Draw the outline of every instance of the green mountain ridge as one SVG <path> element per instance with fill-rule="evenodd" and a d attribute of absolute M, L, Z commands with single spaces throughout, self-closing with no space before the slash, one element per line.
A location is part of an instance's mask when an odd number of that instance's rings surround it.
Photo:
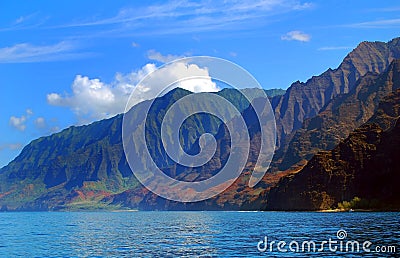
<path fill-rule="evenodd" d="M 61 209 L 68 208 L 71 203 L 87 202 L 96 204 L 105 197 L 130 189 L 141 187 L 128 166 L 122 146 L 121 136 L 123 115 L 118 115 L 114 117 L 83 126 L 73 126 L 51 136 L 43 137 L 33 141 L 22 150 L 20 155 L 6 166 L 0 169 L 0 205 L 4 209 L 37 210 Z M 151 153 L 161 167 L 167 168 L 173 164 L 166 154 L 162 146 L 161 136 L 157 128 L 159 128 L 164 114 L 171 104 L 182 97 L 193 93 L 178 88 L 155 100 L 149 115 L 149 122 L 154 121 L 157 126 L 150 126 L 148 133 L 152 136 L 149 145 L 153 147 Z M 186 134 L 181 134 L 181 138 L 185 151 L 189 151 L 203 132 L 217 133 L 221 122 L 213 116 L 193 115 L 186 120 L 180 130 Z M 217 94 L 227 99 L 241 111 L 247 108 L 249 103 L 239 91 L 232 89 L 224 89 Z M 139 104 L 129 110 L 139 117 L 144 114 L 143 105 Z M 281 90 L 272 90 L 271 94 L 278 94 Z M 269 90 L 265 90 L 266 94 L 270 94 Z M 215 109 L 219 104 L 215 103 Z"/>
<path fill-rule="evenodd" d="M 387 42 L 363 42 L 345 57 L 337 69 L 330 69 L 318 76 L 314 76 L 304 83 L 295 82 L 284 93 L 280 90 L 265 90 L 274 111 L 277 127 L 277 149 L 269 171 L 255 188 L 248 187 L 248 181 L 259 153 L 261 136 L 259 124 L 249 103 L 239 91 L 232 89 L 224 89 L 217 93 L 232 103 L 241 113 L 248 127 L 251 144 L 250 154 L 245 169 L 233 185 L 220 194 L 208 200 L 195 203 L 181 203 L 168 201 L 153 194 L 138 183 L 127 164 L 121 140 L 122 115 L 83 126 L 68 128 L 59 133 L 33 141 L 24 148 L 19 156 L 0 170 L 0 206 L 2 210 L 59 210 L 92 209 L 118 209 L 122 208 L 152 210 L 235 210 L 244 209 L 311 210 L 329 208 L 356 197 L 364 198 L 369 201 L 374 200 L 384 184 L 392 185 L 385 179 L 396 178 L 392 169 L 397 167 L 387 150 L 395 151 L 396 147 L 391 145 L 390 136 L 397 140 L 398 126 L 396 115 L 398 97 L 390 93 L 399 87 L 400 37 Z M 179 99 L 192 93 L 182 89 L 175 89 L 156 99 L 149 113 L 145 135 L 149 141 L 149 151 L 158 166 L 170 176 L 187 181 L 201 180 L 212 176 L 223 164 L 229 154 L 229 135 L 220 120 L 211 115 L 197 114 L 185 120 L 179 132 L 179 140 L 186 152 L 197 153 L 199 144 L 198 137 L 205 132 L 213 134 L 217 142 L 217 155 L 206 165 L 196 168 L 185 168 L 175 164 L 166 153 L 161 140 L 160 127 L 162 119 L 169 107 Z M 377 167 L 380 163 L 374 158 L 388 155 L 392 163 L 382 163 L 390 169 L 370 194 L 356 187 L 368 185 L 378 176 L 368 170 L 366 180 L 361 176 L 365 171 L 364 164 Z M 144 118 L 146 104 L 139 103 L 129 111 L 133 122 Z M 390 188 L 394 196 L 386 195 L 381 201 L 383 206 L 397 207 L 392 198 L 398 196 L 396 191 Z M 219 109 L 219 103 L 201 104 L 208 108 Z M 141 135 L 144 129 L 136 128 L 133 133 Z M 266 105 L 265 99 L 258 99 L 257 104 Z M 244 89 L 250 93 L 256 93 L 257 89 Z M 229 118 L 235 119 L 234 115 L 226 113 Z M 347 182 L 352 182 L 352 189 L 347 186 Z M 350 155 L 353 159 L 347 159 L 345 155 Z"/>

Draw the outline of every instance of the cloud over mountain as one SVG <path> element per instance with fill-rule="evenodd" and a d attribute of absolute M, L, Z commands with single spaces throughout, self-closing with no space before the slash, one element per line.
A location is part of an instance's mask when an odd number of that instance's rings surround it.
<path fill-rule="evenodd" d="M 90 77 L 77 74 L 71 86 L 71 93 L 51 93 L 47 94 L 47 103 L 54 106 L 61 106 L 70 108 L 76 115 L 79 123 L 87 123 L 99 119 L 107 118 L 124 112 L 126 104 L 132 92 L 135 88 L 135 95 L 131 97 L 131 103 L 136 103 L 157 97 L 162 90 L 167 86 L 166 82 L 180 80 L 172 87 L 179 87 L 194 92 L 214 92 L 219 90 L 215 83 L 211 80 L 207 68 L 203 68 L 193 64 L 188 64 L 183 61 L 163 66 L 157 74 L 159 78 L 156 85 L 146 85 L 138 84 L 147 74 L 151 73 L 157 69 L 154 63 L 148 63 L 140 69 L 124 75 L 124 74 L 117 73 L 113 81 L 109 83 L 104 82 L 97 78 L 88 78 Z M 181 77 L 192 77 L 199 76 L 203 78 L 185 80 L 181 81 Z"/>

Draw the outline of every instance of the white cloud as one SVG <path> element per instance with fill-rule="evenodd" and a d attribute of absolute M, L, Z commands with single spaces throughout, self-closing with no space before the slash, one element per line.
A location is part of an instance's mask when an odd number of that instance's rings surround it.
<path fill-rule="evenodd" d="M 47 101 L 49 104 L 53 104 L 58 103 L 62 101 L 62 97 L 59 94 L 55 93 L 49 93 L 51 94 L 47 94 Z"/>
<path fill-rule="evenodd" d="M 34 122 L 35 126 L 39 129 L 43 129 L 47 127 L 47 125 L 45 119 L 46 118 L 40 117 L 39 117 L 35 119 Z"/>
<path fill-rule="evenodd" d="M 55 119 L 51 119 L 48 123 L 44 117 L 40 116 L 37 116 L 32 122 L 36 129 L 35 133 L 39 133 L 42 134 L 40 135 L 53 133 L 59 131 L 60 129 L 57 125 L 57 120 Z M 19 131 L 24 132 L 28 128 L 27 124 L 34 114 L 33 110 L 28 108 L 23 115 L 19 116 L 20 117 L 15 116 L 11 116 L 9 120 L 9 125 Z M 51 96 L 54 97 L 58 94 L 55 94 Z M 31 132 L 32 134 L 32 131 L 28 131 Z"/>
<path fill-rule="evenodd" d="M 148 75 L 152 78 L 137 85 L 139 92 L 141 94 L 134 94 L 129 101 L 129 108 L 138 103 L 145 100 L 152 99 L 158 96 L 168 85 L 170 89 L 178 87 L 193 92 L 215 92 L 220 90 L 217 86 L 215 82 L 213 82 L 206 67 L 200 67 L 195 64 L 186 63 L 186 59 L 181 61 L 166 65 L 162 67 L 155 73 Z M 150 81 L 151 85 L 145 85 L 149 82 Z M 172 85 L 170 85 L 171 82 L 176 82 Z"/>
<path fill-rule="evenodd" d="M 33 115 L 33 111 L 31 109 L 27 109 L 25 112 L 25 114 L 19 117 L 13 116 L 10 117 L 9 121 L 9 125 L 20 131 L 24 131 L 26 128 L 26 121 L 31 117 L 29 116 Z"/>
<path fill-rule="evenodd" d="M 60 127 L 58 126 L 53 126 L 49 128 L 49 132 L 51 133 L 55 133 L 60 131 Z"/>
<path fill-rule="evenodd" d="M 0 151 L 7 149 L 10 150 L 18 150 L 22 148 L 23 146 L 23 144 L 21 143 L 8 143 L 6 144 L 1 144 L 0 147 Z"/>
<path fill-rule="evenodd" d="M 0 32 L 5 31 L 14 31 L 30 29 L 36 28 L 42 25 L 49 17 L 45 17 L 39 16 L 39 12 L 35 12 L 28 15 L 22 16 L 20 16 L 16 19 L 14 21 L 10 26 L 0 28 Z"/>
<path fill-rule="evenodd" d="M 56 106 L 62 106 L 70 108 L 76 115 L 79 123 L 87 123 L 94 120 L 106 118 L 124 112 L 126 104 L 135 86 L 138 94 L 132 97 L 130 104 L 135 104 L 142 101 L 156 97 L 160 91 L 166 87 L 167 82 L 176 81 L 180 78 L 187 77 L 201 76 L 202 78 L 194 78 L 178 82 L 173 87 L 180 87 L 195 92 L 209 92 L 218 91 L 219 89 L 209 76 L 207 68 L 202 68 L 194 64 L 187 64 L 183 62 L 178 62 L 162 67 L 157 74 L 157 79 L 155 85 L 148 85 L 138 84 L 146 75 L 152 72 L 156 69 L 155 65 L 151 63 L 147 64 L 137 71 L 125 75 L 117 73 L 113 82 L 109 83 L 103 82 L 96 78 L 92 79 L 86 76 L 77 75 L 71 87 L 72 92 L 68 94 L 51 93 L 47 95 L 47 100 L 48 104 Z"/>
<path fill-rule="evenodd" d="M 51 93 L 47 95 L 47 100 L 48 104 L 56 106 L 62 106 L 70 108 L 76 115 L 80 123 L 87 123 L 97 119 L 103 119 L 123 112 L 127 101 L 135 85 L 146 75 L 156 69 L 155 64 L 147 64 L 139 70 L 126 75 L 123 75 L 119 73 L 116 74 L 114 81 L 108 84 L 103 82 L 96 78 L 92 79 L 86 76 L 78 75 L 75 78 L 71 86 L 71 93 L 67 94 Z"/>
<path fill-rule="evenodd" d="M 303 10 L 310 9 L 314 8 L 314 4 L 309 2 L 302 3 L 298 2 L 300 3 L 294 3 L 292 7 L 293 10 Z"/>
<path fill-rule="evenodd" d="M 131 45 L 132 47 L 136 48 L 140 47 L 140 44 L 136 42 L 132 42 Z"/>
<path fill-rule="evenodd" d="M 400 19 L 381 19 L 383 20 L 370 21 L 345 25 L 346 27 L 359 28 L 396 28 L 400 27 Z"/>
<path fill-rule="evenodd" d="M 33 115 L 33 111 L 32 110 L 28 108 L 27 110 L 26 108 L 26 112 L 27 116 L 29 116 Z"/>
<path fill-rule="evenodd" d="M 24 116 L 19 117 L 11 116 L 9 120 L 9 124 L 13 127 L 17 129 L 17 130 L 24 131 L 26 128 L 25 121 L 26 123 L 26 117 Z"/>
<path fill-rule="evenodd" d="M 392 6 L 392 7 L 376 8 L 372 8 L 367 11 L 374 12 L 395 12 L 400 11 L 400 6 Z"/>
<path fill-rule="evenodd" d="M 184 57 L 182 56 L 172 55 L 170 54 L 166 55 L 162 55 L 162 54 L 152 49 L 147 52 L 147 55 L 148 59 L 155 61 L 157 61 L 163 63 L 167 63 L 172 61 Z"/>
<path fill-rule="evenodd" d="M 18 17 L 14 22 L 14 25 L 20 26 L 24 23 L 31 26 L 35 24 L 32 24 L 33 20 L 38 17 L 39 12 L 35 12 L 28 15 Z M 20 27 L 13 27 L 16 28 L 22 28 Z"/>
<path fill-rule="evenodd" d="M 19 63 L 42 62 L 55 61 L 72 59 L 86 57 L 92 55 L 89 53 L 77 53 L 73 52 L 76 48 L 76 46 L 70 42 L 63 41 L 52 45 L 45 45 L 37 46 L 26 43 L 17 44 L 9 47 L 0 48 L 0 63 Z"/>
<path fill-rule="evenodd" d="M 120 94 L 121 88 L 114 88 L 110 85 L 106 85 L 98 79 L 90 79 L 86 76 L 77 75 L 71 87 L 72 89 L 72 96 L 62 96 L 57 93 L 51 93 L 47 95 L 47 102 L 51 105 L 70 107 L 78 117 L 83 118 L 88 115 L 95 119 L 102 118 L 115 114 L 115 111 L 120 109 L 116 95 Z"/>
<path fill-rule="evenodd" d="M 320 51 L 324 51 L 339 50 L 348 50 L 353 49 L 353 47 L 345 46 L 328 46 L 326 47 L 322 47 L 317 49 Z"/>
<path fill-rule="evenodd" d="M 300 31 L 295 30 L 297 31 L 291 31 L 282 36 L 281 39 L 284 40 L 290 41 L 294 40 L 303 42 L 307 42 L 311 40 L 311 36 L 310 35 Z"/>
<path fill-rule="evenodd" d="M 47 120 L 43 117 L 37 117 L 33 122 L 36 128 L 41 135 L 46 135 L 54 133 L 59 131 L 60 129 L 58 125 L 57 127 L 57 119 L 50 119 L 49 121 Z"/>
<path fill-rule="evenodd" d="M 19 17 L 19 18 L 15 20 L 15 24 L 19 24 L 25 21 L 26 19 L 26 17 L 22 16 Z"/>
<path fill-rule="evenodd" d="M 234 31 L 255 29 L 278 19 L 271 19 L 272 16 L 277 16 L 291 12 L 297 12 L 312 8 L 313 4 L 299 0 L 265 0 L 243 1 L 236 0 L 232 1 L 216 0 L 217 1 L 202 0 L 198 1 L 182 0 L 173 0 L 165 2 L 142 7 L 130 8 L 122 8 L 115 16 L 101 17 L 97 19 L 88 19 L 69 24 L 63 25 L 60 27 L 98 27 L 99 29 L 105 25 L 109 27 L 109 32 L 115 35 L 120 35 L 124 32 L 133 32 L 146 35 L 187 33 L 217 31 Z"/>

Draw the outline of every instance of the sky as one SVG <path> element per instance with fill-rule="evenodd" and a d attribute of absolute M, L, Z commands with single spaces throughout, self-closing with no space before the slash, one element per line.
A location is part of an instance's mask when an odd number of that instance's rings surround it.
<path fill-rule="evenodd" d="M 304 1 L 290 0 L 216 1 L 123 1 L 27 1 L 0 1 L 0 85 L 2 90 L 0 116 L 0 167 L 6 165 L 21 152 L 22 148 L 34 139 L 54 133 L 73 125 L 82 125 L 123 112 L 128 94 L 145 75 L 165 63 L 181 57 L 194 56 L 212 56 L 227 59 L 239 65 L 251 73 L 265 89 L 276 88 L 286 89 L 297 80 L 303 81 L 330 68 L 336 68 L 345 56 L 362 41 L 388 41 L 400 35 L 400 3 L 396 1 Z M 187 73 L 189 68 L 177 67 L 175 73 Z M 213 84 L 207 84 L 200 91 L 213 91 Z M 191 67 L 206 73 L 201 67 Z"/>

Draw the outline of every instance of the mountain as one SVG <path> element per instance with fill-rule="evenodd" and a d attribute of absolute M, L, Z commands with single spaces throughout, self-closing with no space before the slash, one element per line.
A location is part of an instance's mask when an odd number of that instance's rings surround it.
<path fill-rule="evenodd" d="M 349 137 L 342 141 L 332 151 L 323 151 L 314 156 L 300 172 L 283 177 L 277 185 L 269 191 L 266 209 L 271 210 L 316 210 L 347 207 L 352 208 L 377 209 L 389 210 L 400 209 L 400 189 L 398 185 L 400 178 L 400 164 L 397 160 L 400 149 L 400 89 L 397 89 L 381 101 L 375 115 L 366 123 L 351 133 Z"/>
<path fill-rule="evenodd" d="M 32 141 L 21 151 L 20 155 L 6 166 L 0 169 L 0 205 L 3 209 L 38 210 L 70 209 L 90 207 L 104 207 L 102 200 L 107 197 L 128 190 L 139 192 L 143 190 L 141 186 L 133 175 L 127 163 L 123 149 L 121 137 L 123 115 L 118 115 L 114 117 L 83 126 L 73 126 L 58 133 Z M 193 93 L 178 88 L 155 100 L 149 113 L 149 124 L 148 129 L 150 152 L 156 163 L 167 171 L 174 163 L 166 154 L 163 147 L 159 130 L 166 110 L 179 99 Z M 203 114 L 197 114 L 190 117 L 182 124 L 180 137 L 184 150 L 189 152 L 198 144 L 197 140 L 202 133 L 206 132 L 216 135 L 220 129 L 221 121 L 214 116 Z M 243 111 L 248 108 L 249 103 L 241 93 L 234 89 L 224 89 L 217 93 L 234 104 L 239 111 Z M 145 103 L 140 103 L 128 111 L 138 117 L 143 116 Z M 279 90 L 266 90 L 267 95 L 279 94 Z M 219 103 L 213 103 L 212 109 L 222 109 Z M 258 89 L 244 89 L 251 92 Z M 179 176 L 174 173 L 170 176 Z"/>
<path fill-rule="evenodd" d="M 362 70 L 360 63 L 364 62 L 367 68 L 370 61 L 363 50 L 370 43 L 364 42 L 355 50 L 347 56 L 342 64 L 336 71 L 348 66 L 357 60 L 357 65 L 365 74 L 355 81 L 352 89 L 347 93 L 338 94 L 330 99 L 316 116 L 305 120 L 301 128 L 289 136 L 293 139 L 278 150 L 272 167 L 278 169 L 265 175 L 262 182 L 253 189 L 249 188 L 246 183 L 252 167 L 249 165 L 233 186 L 214 198 L 194 204 L 185 204 L 169 201 L 150 193 L 138 204 L 140 208 L 149 210 L 160 209 L 176 209 L 180 210 L 193 209 L 258 209 L 266 204 L 266 196 L 271 187 L 275 185 L 281 177 L 301 169 L 302 165 L 320 150 L 332 149 L 353 130 L 365 122 L 374 114 L 381 99 L 399 86 L 397 82 L 399 63 L 395 61 L 388 65 L 384 61 L 384 66 L 369 65 L 372 71 Z M 217 155 L 212 167 L 204 166 L 199 169 L 193 169 L 181 172 L 182 177 L 199 178 L 205 179 L 219 170 L 224 162 L 219 159 L 221 155 Z M 371 43 L 375 47 L 372 52 L 378 56 L 382 55 L 376 51 L 385 51 L 390 50 L 396 54 L 394 46 L 398 46 L 398 42 L 394 40 L 386 44 L 377 42 Z M 115 198 L 124 205 L 129 205 L 126 201 L 136 197 L 133 192 L 120 193 L 125 197 L 122 199 L 118 193 Z M 251 139 L 252 147 L 259 148 L 259 136 L 256 132 Z M 291 94 L 290 89 L 297 86 L 291 86 L 285 95 L 272 98 L 272 102 Z M 255 158 L 254 152 L 250 157 L 249 162 Z M 381 74 L 375 72 L 385 68 Z M 319 81 L 318 77 L 313 77 L 313 81 Z M 245 112 L 244 117 L 250 117 Z M 311 83 L 308 87 L 314 87 Z M 220 149 L 217 153 L 222 153 Z M 219 136 L 223 138 L 224 134 Z"/>
<path fill-rule="evenodd" d="M 233 184 L 220 194 L 207 200 L 193 203 L 184 203 L 167 200 L 147 191 L 142 200 L 137 198 L 137 191 L 128 190 L 118 194 L 112 195 L 104 199 L 104 202 L 114 205 L 119 205 L 124 207 L 137 208 L 145 210 L 238 210 L 247 199 L 257 197 L 258 193 L 265 189 L 265 182 L 260 182 L 254 189 L 248 186 L 250 176 L 256 160 L 260 154 L 260 126 L 254 112 L 253 106 L 265 107 L 265 99 L 256 99 L 254 103 L 242 112 L 242 116 L 244 119 L 249 132 L 251 146 L 247 164 L 237 180 Z M 230 154 L 231 148 L 231 139 L 228 131 L 225 125 L 221 125 L 218 131 L 215 135 L 216 143 L 216 149 L 215 154 L 210 161 L 201 166 L 188 168 L 180 165 L 173 165 L 167 169 L 163 169 L 164 173 L 182 181 L 199 181 L 207 179 L 219 172 L 226 164 Z M 267 175 L 264 180 L 277 182 L 277 177 L 271 174 L 271 176 Z M 274 142 L 274 138 L 267 132 L 263 137 L 270 138 L 266 141 Z M 194 144 L 193 149 L 188 152 L 198 153 L 198 144 Z M 260 115 L 267 117 L 273 115 L 266 112 Z M 242 132 L 236 131 L 236 135 Z"/>
<path fill-rule="evenodd" d="M 400 53 L 400 37 L 387 42 L 363 42 L 347 55 L 337 69 L 329 69 L 321 75 L 313 77 L 304 83 L 296 82 L 289 87 L 287 91 L 271 90 L 266 92 L 271 102 L 277 123 L 277 149 L 269 171 L 253 189 L 247 185 L 260 150 L 261 140 L 271 140 L 269 135 L 262 139 L 259 124 L 249 103 L 239 91 L 232 89 L 224 89 L 217 93 L 235 106 L 245 121 L 249 132 L 251 144 L 250 154 L 243 172 L 233 185 L 220 194 L 208 200 L 195 203 L 179 203 L 166 200 L 153 194 L 140 185 L 128 166 L 123 149 L 121 137 L 122 125 L 122 115 L 83 126 L 71 127 L 59 133 L 33 141 L 24 148 L 19 156 L 0 170 L 0 206 L 2 210 L 42 210 L 110 208 L 169 209 L 252 209 L 288 209 L 282 202 L 294 199 L 301 209 L 314 209 L 324 207 L 305 206 L 306 200 L 295 199 L 284 186 L 290 184 L 292 193 L 308 192 L 309 188 L 301 188 L 311 168 L 321 154 L 314 155 L 321 150 L 330 150 L 345 143 L 340 141 L 353 135 L 352 131 L 367 121 L 373 121 L 382 129 L 365 128 L 363 132 L 370 130 L 384 138 L 397 132 L 386 115 L 384 97 L 398 87 L 398 73 Z M 193 93 L 180 89 L 176 89 L 154 100 L 146 121 L 146 131 L 141 127 L 134 127 L 134 134 L 146 135 L 150 154 L 156 164 L 169 176 L 187 181 L 199 181 L 213 176 L 225 163 L 230 151 L 230 136 L 222 122 L 214 116 L 201 113 L 192 116 L 185 120 L 179 131 L 179 140 L 185 152 L 195 154 L 199 152 L 199 136 L 206 132 L 214 135 L 217 143 L 215 156 L 204 166 L 188 168 L 175 163 L 166 153 L 161 137 L 160 127 L 168 108 L 180 99 Z M 135 105 L 128 113 L 135 120 L 145 119 L 147 101 Z M 329 207 L 350 199 L 335 196 L 335 189 L 323 196 L 329 199 Z M 200 102 L 204 108 L 216 110 L 222 109 L 219 103 Z M 225 114 L 233 121 L 238 118 L 228 110 Z M 258 105 L 265 105 L 266 101 L 260 98 L 253 101 Z M 245 89 L 248 93 L 256 95 L 258 89 Z M 329 171 L 329 165 L 340 167 L 329 160 L 325 166 Z M 368 152 L 367 157 L 374 157 L 379 152 Z M 355 174 L 361 169 L 357 166 L 351 167 Z M 320 181 L 321 189 L 315 189 L 317 193 L 325 192 Z M 362 154 L 357 154 L 354 161 L 363 158 Z M 167 133 L 175 129 L 167 126 Z M 318 168 L 312 173 L 323 171 Z M 373 142 L 377 147 L 381 142 Z M 178 110 L 183 108 L 178 103 Z M 359 139 L 365 137 L 360 134 Z"/>
<path fill-rule="evenodd" d="M 311 118 L 305 120 L 301 128 L 294 132 L 286 148 L 290 151 L 285 151 L 280 166 L 280 170 L 285 170 L 298 163 L 308 161 L 320 150 L 329 150 L 335 147 L 341 140 L 345 138 L 355 129 L 370 119 L 375 112 L 381 99 L 396 89 L 400 87 L 400 82 L 399 78 L 400 70 L 400 61 L 396 58 L 389 66 L 387 70 L 381 74 L 370 72 L 367 73 L 359 79 L 349 93 L 345 94 L 341 94 L 334 98 L 321 110 L 319 114 Z"/>
<path fill-rule="evenodd" d="M 1 204 L 11 209 L 24 205 L 42 196 L 47 196 L 44 202 L 52 202 L 47 198 L 51 195 L 64 197 L 68 195 L 72 189 L 83 187 L 95 198 L 97 194 L 101 194 L 105 189 L 116 190 L 122 187 L 133 187 L 137 182 L 131 178 L 131 172 L 127 168 L 122 147 L 120 143 L 121 115 L 111 119 L 99 121 L 87 126 L 71 127 L 59 133 L 37 139 L 28 144 L 14 160 L 0 170 L 0 180 Z M 41 209 L 47 209 L 47 203 L 41 203 Z"/>
<path fill-rule="evenodd" d="M 344 59 L 337 69 L 329 69 L 320 75 L 315 76 L 303 83 L 297 81 L 290 86 L 284 95 L 273 98 L 271 103 L 274 109 L 277 120 L 278 140 L 278 146 L 284 146 L 291 134 L 302 126 L 304 120 L 316 116 L 332 98 L 340 94 L 347 93 L 353 89 L 358 79 L 362 76 L 369 72 L 377 73 L 381 73 L 386 70 L 392 60 L 400 58 L 400 38 L 395 38 L 387 43 L 381 42 L 362 42 L 350 53 Z"/>

